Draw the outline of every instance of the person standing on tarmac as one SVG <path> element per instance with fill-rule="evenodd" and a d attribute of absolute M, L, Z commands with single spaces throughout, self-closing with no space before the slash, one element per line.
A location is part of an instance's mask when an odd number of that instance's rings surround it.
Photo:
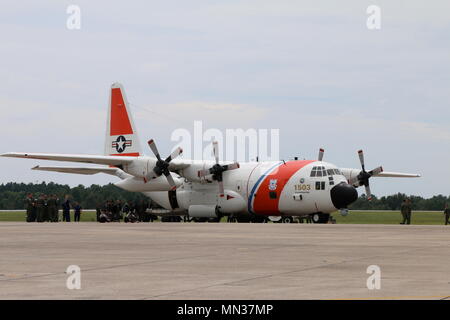
<path fill-rule="evenodd" d="M 80 222 L 80 220 L 81 212 L 82 208 L 80 204 L 76 202 L 74 206 L 74 221 L 76 222 Z"/>
<path fill-rule="evenodd" d="M 45 193 L 44 198 L 44 207 L 43 216 L 43 220 L 46 222 L 50 221 L 49 211 L 48 202 L 48 197 Z"/>
<path fill-rule="evenodd" d="M 103 207 L 101 203 L 99 201 L 96 206 L 96 221 L 99 222 L 100 222 L 100 218 L 102 207 Z"/>
<path fill-rule="evenodd" d="M 410 225 L 411 223 L 412 206 L 410 198 L 409 200 L 408 198 L 406 204 L 407 202 L 406 219 L 406 224 Z"/>
<path fill-rule="evenodd" d="M 449 223 L 450 217 L 450 209 L 448 205 L 448 202 L 447 204 L 446 202 L 444 211 L 445 221 L 445 225 L 448 225 L 450 222 Z"/>
<path fill-rule="evenodd" d="M 50 196 L 47 202 L 48 203 L 49 219 L 52 222 L 58 222 L 58 206 L 56 194 L 55 196 L 54 194 Z"/>
<path fill-rule="evenodd" d="M 27 196 L 26 200 L 25 198 L 26 217 L 26 221 L 29 222 L 34 222 L 36 218 L 34 215 L 35 209 L 35 200 L 32 193 L 29 193 Z"/>
<path fill-rule="evenodd" d="M 37 219 L 37 222 L 44 222 L 44 210 L 45 203 L 44 196 L 42 195 L 40 195 L 36 202 Z"/>
<path fill-rule="evenodd" d="M 65 200 L 62 205 L 63 212 L 63 216 L 62 221 L 70 222 L 70 207 L 71 209 L 69 197 L 70 196 L 66 195 Z"/>
<path fill-rule="evenodd" d="M 401 205 L 401 209 L 402 221 L 400 224 L 405 224 L 407 219 L 407 199 L 404 199 Z"/>

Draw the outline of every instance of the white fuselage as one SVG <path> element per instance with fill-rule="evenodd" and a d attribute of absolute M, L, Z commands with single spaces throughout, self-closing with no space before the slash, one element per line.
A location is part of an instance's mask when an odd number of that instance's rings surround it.
<path fill-rule="evenodd" d="M 337 210 L 332 201 L 329 191 L 336 185 L 347 182 L 347 178 L 332 164 L 324 162 L 311 160 L 302 160 L 298 161 L 258 162 L 241 163 L 239 169 L 225 172 L 223 176 L 225 191 L 224 197 L 219 197 L 217 181 L 198 178 L 197 172 L 214 164 L 203 161 L 193 162 L 188 168 L 179 170 L 180 175 L 187 178 L 178 177 L 180 184 L 175 192 L 162 191 L 144 192 L 149 197 L 164 208 L 178 213 L 189 212 L 190 208 L 203 209 L 199 206 L 215 208 L 222 214 L 252 214 L 270 216 L 284 215 L 297 216 L 318 212 L 329 213 Z M 313 168 L 320 168 L 320 176 L 311 174 Z M 164 184 L 164 179 L 159 181 Z"/>

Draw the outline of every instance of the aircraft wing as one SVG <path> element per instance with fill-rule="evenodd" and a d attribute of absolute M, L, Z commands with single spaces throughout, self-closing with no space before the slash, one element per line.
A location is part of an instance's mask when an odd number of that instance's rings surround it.
<path fill-rule="evenodd" d="M 29 159 L 50 160 L 54 161 L 75 162 L 97 164 L 109 165 L 113 166 L 117 166 L 129 163 L 136 159 L 136 157 L 118 156 L 110 156 L 88 155 L 57 154 L 31 153 L 6 153 L 1 155 L 3 157 L 22 158 Z"/>
<path fill-rule="evenodd" d="M 118 177 L 122 179 L 125 179 L 132 176 L 127 174 L 122 170 L 118 168 L 96 167 L 45 167 L 37 166 L 31 169 L 33 170 L 64 173 L 76 174 L 87 175 L 92 175 L 100 173 L 110 174 Z"/>
<path fill-rule="evenodd" d="M 401 173 L 393 172 L 380 172 L 382 173 L 374 174 L 373 177 L 390 177 L 407 178 L 412 178 L 421 177 L 421 175 L 419 174 Z"/>
<path fill-rule="evenodd" d="M 116 168 L 94 168 L 72 167 L 43 167 L 37 166 L 31 169 L 33 170 L 54 172 L 67 173 L 79 174 L 88 175 L 93 175 L 95 174 L 102 173 L 114 175 L 116 174 L 117 170 Z"/>
<path fill-rule="evenodd" d="M 419 174 L 404 173 L 394 172 L 388 172 L 376 170 L 373 170 L 377 172 L 373 172 L 373 177 L 384 177 L 405 178 L 417 178 L 422 176 Z M 351 185 L 358 181 L 358 178 L 357 178 L 361 171 L 361 169 L 340 168 L 340 170 L 347 179 Z M 379 169 L 383 170 L 382 169 L 381 166 Z"/>

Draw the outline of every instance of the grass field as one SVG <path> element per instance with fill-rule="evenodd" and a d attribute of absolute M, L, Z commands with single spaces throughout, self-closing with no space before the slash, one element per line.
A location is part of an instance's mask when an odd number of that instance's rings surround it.
<path fill-rule="evenodd" d="M 401 214 L 397 211 L 351 211 L 348 216 L 343 217 L 337 212 L 332 215 L 336 220 L 338 224 L 398 224 L 401 220 Z M 444 224 L 444 216 L 442 212 L 423 212 L 417 211 L 412 213 L 412 224 L 421 225 L 440 225 Z M 25 211 L 2 211 L 0 214 L 0 221 L 25 221 Z M 95 222 L 95 211 L 84 211 L 81 215 L 81 221 L 88 222 Z M 71 212 L 71 218 L 73 222 L 73 212 Z M 221 220 L 226 222 L 226 217 Z"/>

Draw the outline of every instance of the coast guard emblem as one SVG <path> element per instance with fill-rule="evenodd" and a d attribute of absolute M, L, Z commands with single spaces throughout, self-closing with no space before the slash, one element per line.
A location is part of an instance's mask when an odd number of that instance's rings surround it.
<path fill-rule="evenodd" d="M 269 190 L 274 191 L 277 189 L 277 179 L 271 179 L 269 183 Z"/>

